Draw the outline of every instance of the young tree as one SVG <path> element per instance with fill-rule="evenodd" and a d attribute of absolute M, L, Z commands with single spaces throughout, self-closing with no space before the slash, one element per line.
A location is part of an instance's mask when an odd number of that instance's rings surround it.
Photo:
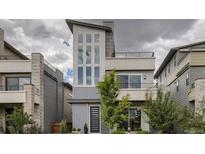
<path fill-rule="evenodd" d="M 157 92 L 156 100 L 153 100 L 152 95 L 147 93 L 146 97 L 146 101 L 145 112 L 148 116 L 149 118 L 149 122 L 152 128 L 162 133 L 173 133 L 174 129 L 175 126 L 181 121 L 182 117 L 182 112 L 181 107 L 174 102 L 170 99 L 170 94 L 168 93 L 165 94 L 159 89 Z"/>
<path fill-rule="evenodd" d="M 114 70 L 110 73 L 105 75 L 103 81 L 99 82 L 97 86 L 101 96 L 101 113 L 103 121 L 106 125 L 108 128 L 112 129 L 114 128 L 121 129 L 121 124 L 128 119 L 128 112 L 127 112 L 130 105 L 130 104 L 128 101 L 128 95 L 123 97 L 121 101 L 120 102 L 117 98 L 119 94 L 119 80 L 117 79 L 115 70 Z"/>

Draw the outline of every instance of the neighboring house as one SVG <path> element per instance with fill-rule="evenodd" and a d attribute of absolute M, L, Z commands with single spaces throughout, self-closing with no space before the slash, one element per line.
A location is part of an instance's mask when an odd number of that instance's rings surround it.
<path fill-rule="evenodd" d="M 71 20 L 65 20 L 73 35 L 73 70 L 74 74 L 72 102 L 72 122 L 73 128 L 80 128 L 83 133 L 84 124 L 87 123 L 89 127 L 89 133 L 109 133 L 109 130 L 105 126 L 101 118 L 100 111 L 100 98 L 98 90 L 96 89 L 96 85 L 101 79 L 102 81 L 104 75 L 115 69 L 121 82 L 119 101 L 125 94 L 130 94 L 130 101 L 132 102 L 132 106 L 129 110 L 129 120 L 125 124 L 126 129 L 129 127 L 133 130 L 137 128 L 141 128 L 145 130 L 149 130 L 148 120 L 141 108 L 142 108 L 146 99 L 145 95 L 148 90 L 157 90 L 154 88 L 154 80 L 155 58 L 153 52 L 116 52 L 114 44 L 114 23 L 111 21 L 107 21 L 103 22 L 103 26 Z"/>
<path fill-rule="evenodd" d="M 51 133 L 51 126 L 53 122 L 58 122 L 62 120 L 63 116 L 63 103 L 64 99 L 63 84 L 63 74 L 58 70 L 54 68 L 45 61 L 43 56 L 39 53 L 32 53 L 30 58 L 24 55 L 4 40 L 4 32 L 0 28 L 0 112 L 1 122 L 5 132 L 7 123 L 5 118 L 6 114 L 10 114 L 13 110 L 13 107 L 17 105 L 23 107 L 24 112 L 27 112 L 28 114 L 32 114 L 32 118 L 40 125 L 43 133 Z"/>
<path fill-rule="evenodd" d="M 162 88 L 164 90 L 169 91 L 173 100 L 183 105 L 193 109 L 194 110 L 198 109 L 200 106 L 202 100 L 205 95 L 205 41 L 201 42 L 199 42 L 173 48 L 170 51 L 155 74 L 154 78 L 156 78 L 158 82 L 158 86 Z"/>
<path fill-rule="evenodd" d="M 67 122 L 71 124 L 72 122 L 72 110 L 70 102 L 69 102 L 72 98 L 72 85 L 70 83 L 66 82 L 64 82 L 64 117 L 63 117 Z"/>

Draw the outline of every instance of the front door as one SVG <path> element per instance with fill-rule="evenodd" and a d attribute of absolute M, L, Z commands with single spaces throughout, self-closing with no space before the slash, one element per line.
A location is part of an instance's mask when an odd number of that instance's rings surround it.
<path fill-rule="evenodd" d="M 100 106 L 90 106 L 90 133 L 100 133 Z"/>

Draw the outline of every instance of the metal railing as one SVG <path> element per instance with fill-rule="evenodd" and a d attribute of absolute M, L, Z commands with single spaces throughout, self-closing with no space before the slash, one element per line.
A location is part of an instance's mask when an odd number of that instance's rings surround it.
<path fill-rule="evenodd" d="M 143 89 L 141 88 L 145 89 L 143 88 L 149 88 L 147 89 L 152 88 L 156 88 L 156 84 L 152 83 L 121 83 L 119 85 L 121 90 L 122 89 Z"/>
<path fill-rule="evenodd" d="M 118 58 L 153 58 L 154 56 L 154 52 L 115 52 L 115 57 Z"/>

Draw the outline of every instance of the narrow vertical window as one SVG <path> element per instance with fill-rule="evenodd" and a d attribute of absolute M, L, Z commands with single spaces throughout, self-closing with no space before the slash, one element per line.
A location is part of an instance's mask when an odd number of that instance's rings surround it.
<path fill-rule="evenodd" d="M 176 54 L 174 57 L 174 67 L 176 67 Z"/>
<path fill-rule="evenodd" d="M 165 68 L 164 72 L 165 70 L 165 79 L 167 75 L 167 69 Z"/>
<path fill-rule="evenodd" d="M 78 85 L 82 85 L 83 83 L 83 67 L 78 67 Z"/>
<path fill-rule="evenodd" d="M 95 64 L 100 64 L 100 51 L 99 46 L 95 46 L 94 48 L 95 52 L 94 51 L 95 55 Z"/>
<path fill-rule="evenodd" d="M 86 34 L 86 43 L 91 43 L 92 42 L 92 38 L 91 34 Z"/>
<path fill-rule="evenodd" d="M 78 43 L 83 43 L 83 34 L 78 34 Z"/>
<path fill-rule="evenodd" d="M 99 67 L 95 67 L 94 70 L 95 81 L 95 85 L 99 82 L 100 78 L 100 68 Z"/>
<path fill-rule="evenodd" d="M 170 74 L 170 64 L 168 64 L 168 74 Z"/>
<path fill-rule="evenodd" d="M 78 46 L 78 64 L 83 64 L 83 46 Z"/>
<path fill-rule="evenodd" d="M 91 64 L 91 46 L 86 46 L 86 64 Z"/>
<path fill-rule="evenodd" d="M 186 75 L 186 85 L 189 85 L 189 70 Z"/>
<path fill-rule="evenodd" d="M 88 67 L 87 65 L 86 70 L 86 83 L 87 85 L 91 85 L 91 67 L 90 66 Z"/>
<path fill-rule="evenodd" d="M 178 93 L 179 89 L 179 81 L 177 79 L 176 86 L 176 90 Z"/>
<path fill-rule="evenodd" d="M 94 37 L 94 41 L 95 43 L 99 43 L 100 41 L 100 35 L 99 34 L 95 34 Z"/>

